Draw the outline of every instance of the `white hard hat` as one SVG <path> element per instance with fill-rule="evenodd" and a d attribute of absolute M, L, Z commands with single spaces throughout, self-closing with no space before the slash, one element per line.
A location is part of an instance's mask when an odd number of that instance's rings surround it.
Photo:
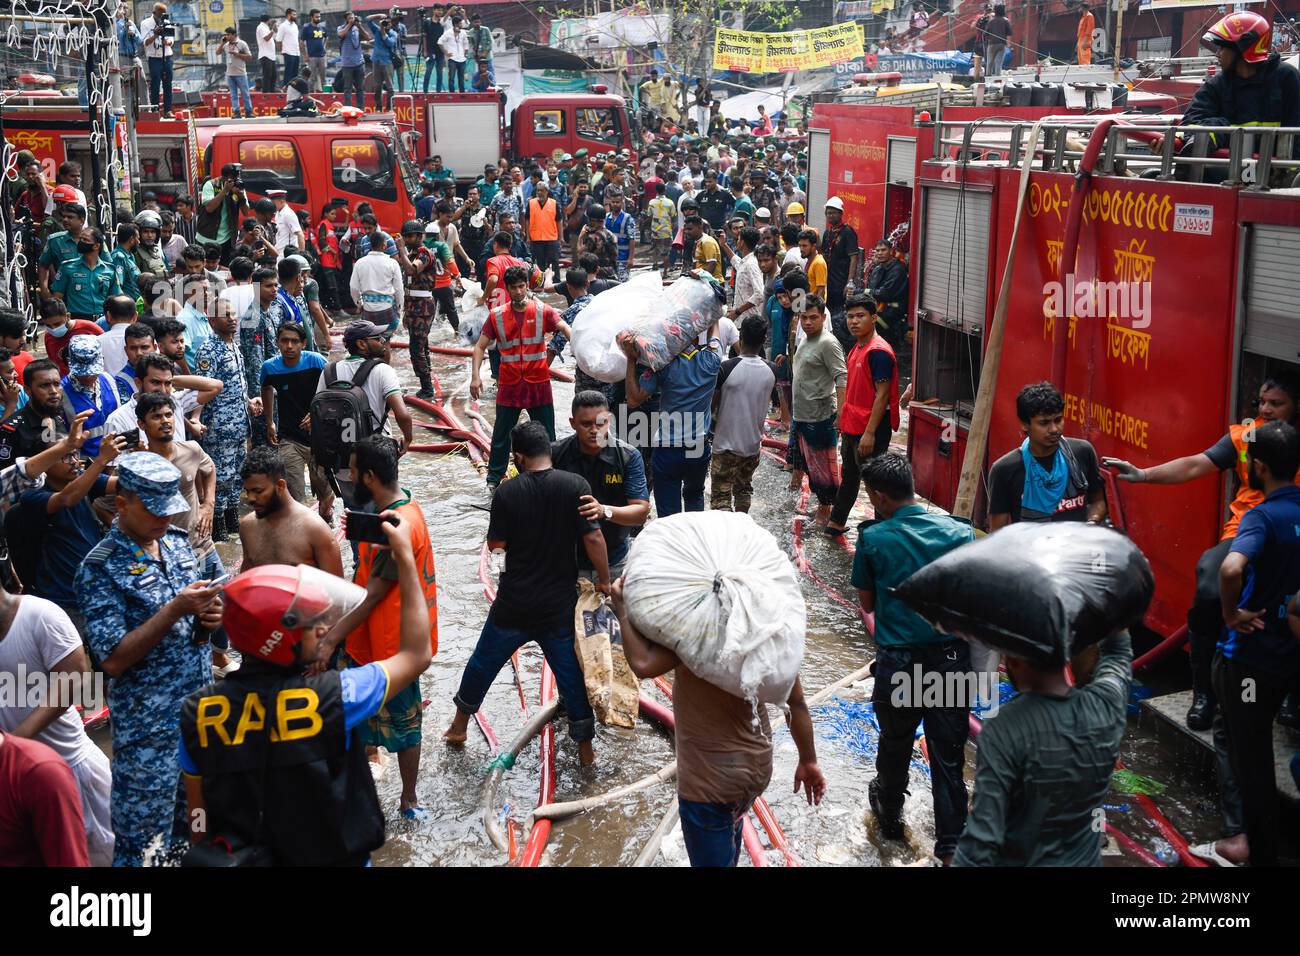
<path fill-rule="evenodd" d="M 825 204 L 825 208 L 830 209 L 835 209 L 843 211 L 844 205 L 842 200 L 837 195 L 828 199 Z"/>

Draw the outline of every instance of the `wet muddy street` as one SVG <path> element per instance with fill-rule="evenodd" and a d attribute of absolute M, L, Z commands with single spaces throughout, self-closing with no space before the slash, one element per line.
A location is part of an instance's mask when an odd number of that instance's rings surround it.
<path fill-rule="evenodd" d="M 480 819 L 479 802 L 492 755 L 482 732 L 472 723 L 465 748 L 447 748 L 440 737 L 455 711 L 451 700 L 489 609 L 478 570 L 488 519 L 483 481 L 463 454 L 410 453 L 401 459 L 401 482 L 423 507 L 435 546 L 439 597 L 439 651 L 420 683 L 427 704 L 418 795 L 432 818 L 419 824 L 401 820 L 396 812 L 400 788 L 396 759 L 388 754 L 378 788 L 389 826 L 387 844 L 374 856 L 376 866 L 502 865 L 507 859 L 490 843 Z M 868 818 L 867 785 L 874 775 L 876 740 L 867 682 L 847 689 L 813 711 L 819 760 L 829 785 L 824 803 L 813 809 L 791 791 L 797 751 L 782 723 L 775 718 L 775 770 L 766 798 L 802 865 L 913 865 L 929 860 L 934 835 L 927 766 L 918 746 L 913 757 L 911 793 L 905 811 L 910 843 L 880 843 Z M 852 554 L 811 527 L 802 544 L 809 564 L 822 583 L 800 576 L 808 611 L 808 631 L 802 681 L 809 696 L 870 661 L 874 647 L 856 610 L 856 593 L 850 583 Z M 1133 705 L 1123 755 L 1124 765 L 1154 782 L 1156 805 L 1192 844 L 1219 836 L 1213 771 L 1201 755 L 1172 746 Z M 602 809 L 555 824 L 541 864 L 554 866 L 630 865 L 676 797 L 669 782 L 637 793 Z M 633 731 L 597 726 L 597 765 L 581 769 L 563 719 L 555 722 L 557 802 L 597 795 L 655 772 L 674 757 L 671 736 L 657 725 L 641 719 Z M 796 546 L 791 522 L 801 500 L 776 459 L 765 455 L 755 478 L 753 517 L 792 555 Z M 534 739 L 503 778 L 497 809 L 513 825 L 518 847 L 523 847 L 539 792 L 540 747 Z M 507 666 L 490 690 L 482 710 L 504 749 L 525 721 L 514 673 Z M 1113 788 L 1107 806 L 1110 823 L 1153 852 L 1162 849 L 1159 831 L 1130 795 Z M 448 407 L 464 421 L 470 360 L 435 355 L 432 362 Z M 539 706 L 541 653 L 531 644 L 520 652 L 522 694 L 531 712 Z M 1185 659 L 1178 654 L 1149 676 L 1160 692 L 1186 686 Z M 573 385 L 554 382 L 557 431 L 565 436 Z M 665 840 L 657 865 L 687 865 L 679 830 Z M 410 394 L 418 387 L 405 350 L 395 350 L 393 363 Z M 436 326 L 430 344 L 462 345 L 445 325 Z M 783 866 L 783 856 L 758 827 L 769 864 Z M 239 561 L 236 540 L 219 546 L 228 567 Z M 1142 865 L 1113 848 L 1106 865 Z M 494 394 L 489 388 L 480 410 L 491 421 Z M 642 693 L 667 704 L 651 681 L 644 681 Z M 433 432 L 416 427 L 416 441 L 439 441 Z M 973 779 L 975 747 L 969 745 L 967 779 Z M 94 736 L 108 749 L 108 731 L 101 727 Z M 572 371 L 572 357 L 555 364 Z M 868 504 L 863 494 L 854 521 Z"/>

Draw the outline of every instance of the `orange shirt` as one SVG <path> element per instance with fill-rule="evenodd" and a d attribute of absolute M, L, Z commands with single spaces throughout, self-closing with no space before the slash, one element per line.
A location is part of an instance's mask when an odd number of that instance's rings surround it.
<path fill-rule="evenodd" d="M 359 546 L 354 583 L 366 587 L 372 575 L 394 581 L 394 585 L 364 622 L 347 636 L 345 648 L 351 658 L 361 665 L 383 660 L 396 654 L 400 645 L 401 603 L 396 568 L 388 549 L 363 541 Z M 431 652 L 436 655 L 438 643 L 437 600 L 435 561 L 426 521 L 420 506 L 412 500 L 408 497 L 382 510 L 395 510 L 410 528 L 415 563 L 421 577 L 429 612 Z"/>

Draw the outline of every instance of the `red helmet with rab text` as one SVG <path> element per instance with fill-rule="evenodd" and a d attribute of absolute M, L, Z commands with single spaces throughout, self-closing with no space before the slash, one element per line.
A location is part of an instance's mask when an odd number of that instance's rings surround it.
<path fill-rule="evenodd" d="M 1267 60 L 1270 53 L 1272 26 L 1271 22 L 1257 13 L 1246 11 L 1237 11 L 1229 14 L 1218 21 L 1201 37 L 1202 45 L 1224 47 L 1237 50 L 1246 63 L 1259 63 Z"/>
<path fill-rule="evenodd" d="M 240 652 L 278 666 L 289 667 L 296 663 L 294 648 L 301 642 L 304 630 L 319 626 L 330 627 L 364 600 L 366 589 L 310 566 L 266 565 L 254 568 L 237 576 L 223 590 L 224 609 L 222 621 L 231 642 Z"/>

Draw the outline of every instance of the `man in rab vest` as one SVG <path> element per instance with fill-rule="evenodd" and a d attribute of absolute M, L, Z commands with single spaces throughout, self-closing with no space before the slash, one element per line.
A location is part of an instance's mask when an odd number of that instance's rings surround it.
<path fill-rule="evenodd" d="M 362 726 L 390 700 L 415 684 L 431 660 L 429 612 L 423 583 L 413 555 L 408 517 L 386 510 L 383 528 L 400 595 L 399 645 L 389 656 L 345 671 L 326 670 L 316 663 L 325 635 L 365 601 L 366 589 L 314 568 L 265 565 L 243 573 L 225 587 L 223 625 L 243 656 L 243 666 L 218 684 L 211 684 L 186 697 L 181 710 L 179 761 L 184 772 L 193 846 L 186 861 L 199 865 L 363 865 L 384 840 L 384 822 L 364 746 Z"/>
<path fill-rule="evenodd" d="M 1219 569 L 1233 543 L 1241 517 L 1264 499 L 1263 493 L 1250 487 L 1247 449 L 1253 430 L 1272 420 L 1300 424 L 1297 413 L 1300 402 L 1300 380 L 1273 374 L 1260 385 L 1257 418 L 1230 426 L 1228 432 L 1205 452 L 1175 459 L 1149 468 L 1139 468 L 1124 460 L 1104 458 L 1103 463 L 1116 469 L 1116 480 L 1157 484 L 1181 484 L 1217 472 L 1232 470 L 1238 481 L 1219 543 L 1202 553 L 1196 565 L 1196 595 L 1188 616 L 1188 632 L 1193 684 L 1193 701 L 1186 718 L 1188 728 L 1200 731 L 1211 729 L 1217 705 L 1211 685 L 1211 665 L 1223 622 L 1220 604 Z M 1239 813 L 1235 821 L 1225 800 L 1225 817 L 1230 831 L 1244 832 Z M 1282 710 L 1294 713 L 1294 698 Z"/>
<path fill-rule="evenodd" d="M 572 339 L 572 330 L 551 307 L 529 295 L 530 273 L 527 267 L 515 265 L 505 269 L 503 280 L 509 300 L 504 307 L 492 309 L 474 348 L 470 389 L 471 397 L 477 401 L 482 391 L 480 368 L 487 350 L 495 340 L 500 357 L 496 411 L 487 481 L 488 491 L 494 491 L 504 476 L 511 450 L 510 434 L 522 410 L 528 409 L 530 419 L 544 425 L 551 439 L 555 440 L 554 412 L 545 336 L 558 330 L 568 339 Z"/>

